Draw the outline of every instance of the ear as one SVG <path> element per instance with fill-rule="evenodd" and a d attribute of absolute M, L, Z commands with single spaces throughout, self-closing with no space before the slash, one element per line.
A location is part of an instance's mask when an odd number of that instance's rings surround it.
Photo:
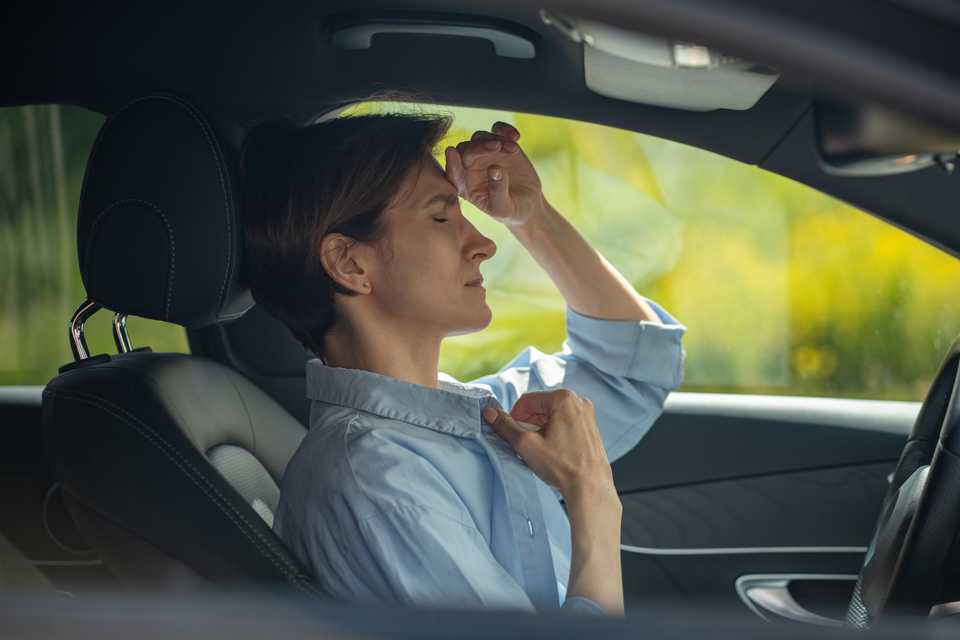
<path fill-rule="evenodd" d="M 324 236 L 321 241 L 320 252 L 321 264 L 331 278 L 340 285 L 361 294 L 366 294 L 371 292 L 373 285 L 370 276 L 370 265 L 371 253 L 366 245 L 354 239 L 339 233 L 331 233 Z"/>

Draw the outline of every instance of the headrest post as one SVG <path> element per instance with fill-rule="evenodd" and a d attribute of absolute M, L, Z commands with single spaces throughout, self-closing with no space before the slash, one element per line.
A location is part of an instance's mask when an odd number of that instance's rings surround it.
<path fill-rule="evenodd" d="M 69 333 L 70 345 L 75 361 L 83 360 L 89 358 L 89 349 L 86 343 L 83 331 L 85 321 L 97 311 L 101 308 L 101 305 L 86 298 L 77 309 L 72 316 L 69 326 Z"/>
<path fill-rule="evenodd" d="M 115 314 L 113 324 L 113 335 L 115 344 L 119 353 L 126 353 L 132 351 L 132 346 L 126 328 L 126 323 L 127 315 L 119 312 Z"/>

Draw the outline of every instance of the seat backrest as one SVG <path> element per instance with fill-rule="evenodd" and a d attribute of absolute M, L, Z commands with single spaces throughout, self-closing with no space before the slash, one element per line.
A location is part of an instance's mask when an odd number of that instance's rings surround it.
<path fill-rule="evenodd" d="M 104 125 L 88 161 L 78 217 L 78 257 L 88 298 L 72 319 L 70 340 L 78 361 L 64 367 L 43 393 L 44 437 L 53 468 L 62 483 L 65 499 L 78 525 L 115 575 L 132 584 L 154 588 L 263 587 L 314 591 L 310 576 L 270 529 L 284 468 L 305 434 L 304 426 L 238 372 L 203 357 L 130 350 L 122 319 L 131 314 L 197 328 L 237 318 L 252 306 L 252 298 L 238 276 L 242 240 L 235 208 L 234 170 L 212 126 L 194 106 L 177 96 L 160 94 L 138 99 L 111 117 Z M 90 357 L 82 337 L 82 319 L 100 307 L 116 312 L 115 333 L 121 354 Z"/>

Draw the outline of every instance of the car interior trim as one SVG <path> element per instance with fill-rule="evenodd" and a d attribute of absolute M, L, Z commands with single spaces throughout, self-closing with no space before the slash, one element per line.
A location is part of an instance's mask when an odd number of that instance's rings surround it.
<path fill-rule="evenodd" d="M 840 627 L 843 623 L 839 620 L 819 615 L 809 611 L 796 602 L 789 590 L 790 583 L 797 580 L 814 581 L 856 581 L 858 576 L 854 574 L 752 574 L 740 576 L 735 583 L 736 593 L 744 604 L 759 617 L 769 622 L 777 622 L 781 618 L 809 624 Z M 769 614 L 776 616 L 772 620 Z"/>
<path fill-rule="evenodd" d="M 675 556 L 716 555 L 778 554 L 862 553 L 867 552 L 867 547 L 855 546 L 791 546 L 769 547 L 729 547 L 707 548 L 663 548 L 645 547 L 620 544 L 621 551 L 649 555 Z"/>
<path fill-rule="evenodd" d="M 794 396 L 706 393 L 672 392 L 666 400 L 665 408 L 675 414 L 697 415 L 707 411 L 714 416 L 744 417 L 748 416 L 785 422 L 806 423 L 824 423 L 845 428 L 884 432 L 900 435 L 907 435 L 920 409 L 920 402 Z"/>

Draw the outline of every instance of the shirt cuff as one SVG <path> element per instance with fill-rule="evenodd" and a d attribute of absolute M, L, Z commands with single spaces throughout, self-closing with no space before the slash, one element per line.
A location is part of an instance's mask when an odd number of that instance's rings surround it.
<path fill-rule="evenodd" d="M 572 596 L 566 598 L 561 608 L 562 612 L 592 615 L 605 615 L 605 611 L 596 603 L 590 599 L 582 596 Z"/>
<path fill-rule="evenodd" d="M 571 353 L 609 374 L 650 383 L 668 389 L 676 388 L 682 382 L 685 354 L 682 344 L 682 337 L 687 329 L 662 307 L 651 300 L 643 298 L 661 320 L 662 324 L 646 321 L 598 319 L 581 314 L 566 306 L 567 339 L 563 347 L 565 353 Z"/>

